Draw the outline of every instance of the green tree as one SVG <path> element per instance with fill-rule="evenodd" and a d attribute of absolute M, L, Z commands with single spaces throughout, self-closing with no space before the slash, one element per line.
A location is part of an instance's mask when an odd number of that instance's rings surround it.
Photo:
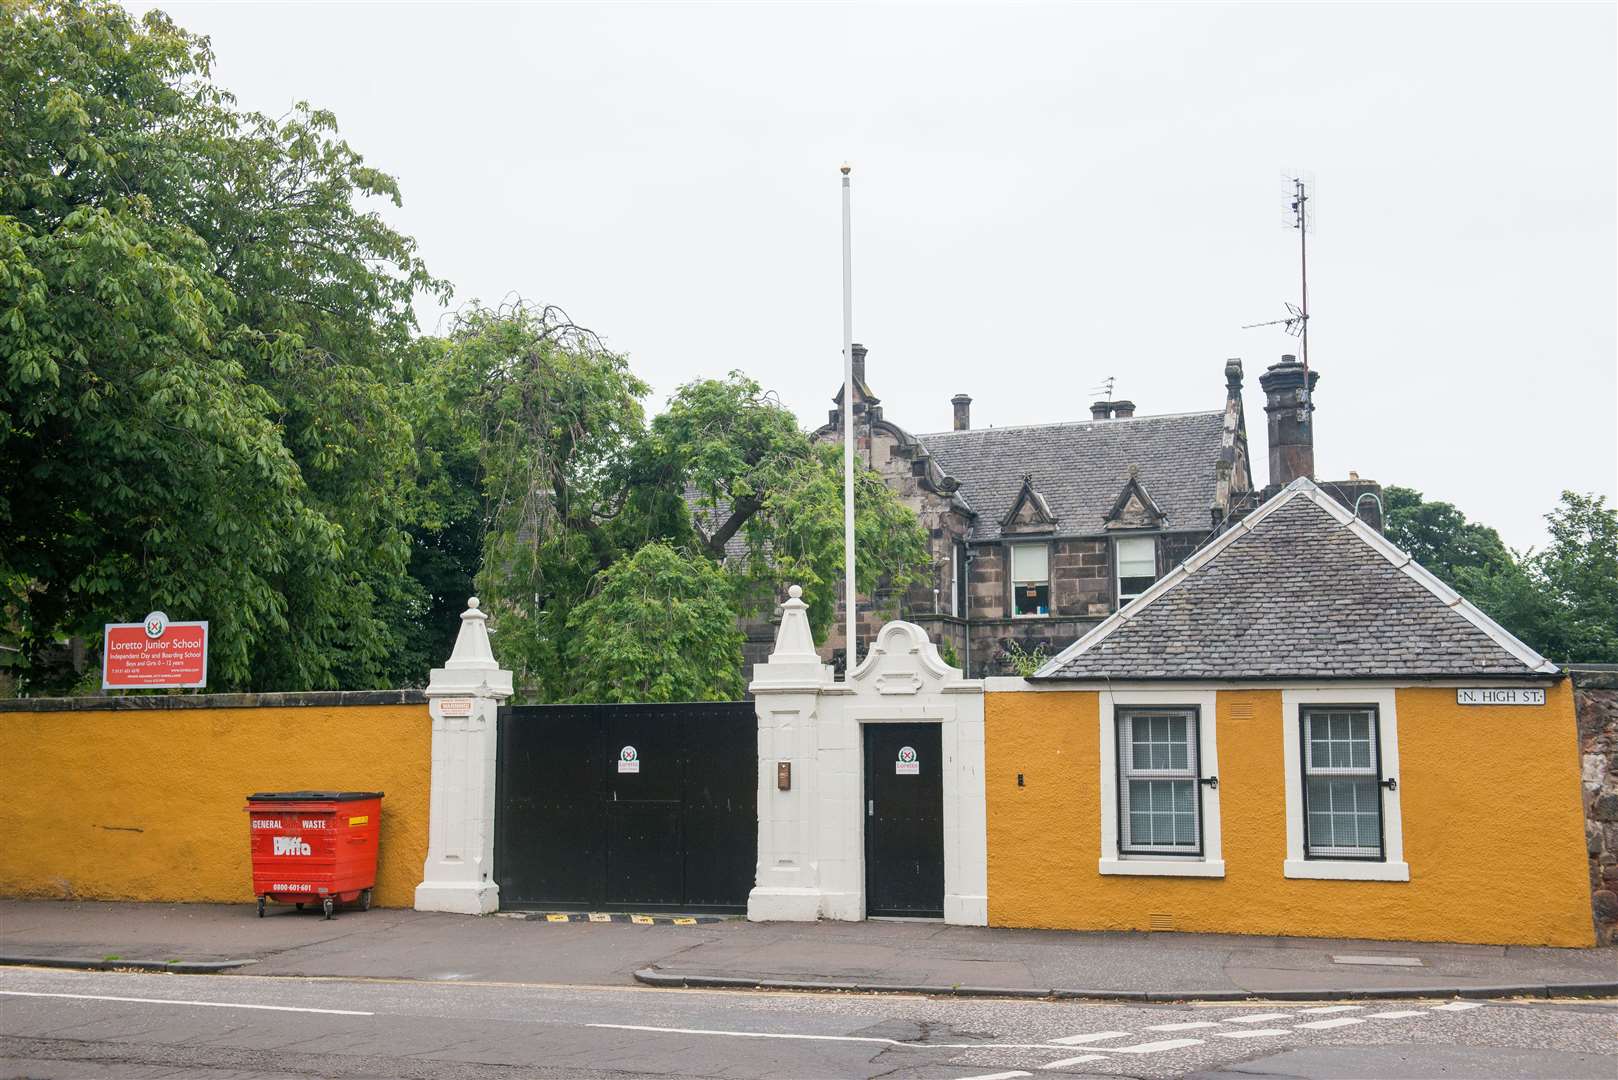
<path fill-rule="evenodd" d="M 531 700 L 577 700 L 610 683 L 619 658 L 600 649 L 575 647 L 581 629 L 590 629 L 589 641 L 642 639 L 630 655 L 659 656 L 663 631 L 655 620 L 603 629 L 589 621 L 611 607 L 597 603 L 579 616 L 580 606 L 625 564 L 643 560 L 676 583 L 693 579 L 694 569 L 676 570 L 662 553 L 643 554 L 650 544 L 678 554 L 680 560 L 705 559 L 723 584 L 705 611 L 728 610 L 727 636 L 740 616 L 766 617 L 788 583 L 802 584 L 821 636 L 830 622 L 842 557 L 841 462 L 835 449 L 814 447 L 782 404 L 741 373 L 687 384 L 672 397 L 667 410 L 647 424 L 640 403 L 648 388 L 629 371 L 627 362 L 557 310 L 520 304 L 464 311 L 435 359 L 416 382 L 426 412 L 417 424 L 430 446 L 418 454 L 428 463 L 473 462 L 478 503 L 449 511 L 439 536 L 476 534 L 481 563 L 476 582 L 494 617 L 498 652 Z M 918 520 L 873 473 L 862 470 L 856 499 L 862 588 L 869 594 L 897 594 L 927 566 L 927 542 Z M 742 684 L 740 638 L 719 671 L 661 687 L 658 692 L 695 698 Z"/>
<path fill-rule="evenodd" d="M 1417 562 L 1454 588 L 1462 570 L 1490 573 L 1505 569 L 1512 564 L 1512 556 L 1495 529 L 1468 521 L 1463 513 L 1450 503 L 1425 500 L 1421 493 L 1409 488 L 1390 486 L 1384 490 L 1384 534 L 1394 543 L 1415 558 Z"/>
<path fill-rule="evenodd" d="M 648 521 L 691 520 L 694 507 L 697 540 L 713 559 L 724 559 L 737 581 L 739 606 L 746 615 L 766 615 L 790 584 L 802 585 L 815 638 L 823 641 L 834 617 L 843 569 L 843 484 L 841 448 L 813 444 L 781 402 L 745 374 L 733 371 L 726 379 L 701 379 L 681 386 L 638 446 L 627 482 L 632 491 L 651 494 L 637 497 Z M 900 502 L 876 472 L 860 467 L 856 472 L 857 589 L 896 615 L 905 588 L 921 580 L 930 560 L 927 538 L 914 512 Z"/>
<path fill-rule="evenodd" d="M 731 595 L 735 584 L 716 563 L 701 553 L 681 552 L 656 540 L 617 561 L 597 577 L 592 590 L 570 612 L 568 650 L 577 674 L 568 687 L 569 700 L 584 702 L 739 700 L 746 686 L 740 662 L 743 640 Z"/>
<path fill-rule="evenodd" d="M 1459 589 L 1462 593 L 1540 653 L 1558 662 L 1618 663 L 1618 511 L 1606 506 L 1604 498 L 1564 491 L 1558 508 L 1546 516 L 1551 539 L 1544 551 L 1524 553 L 1503 568 L 1462 570 Z"/>
<path fill-rule="evenodd" d="M 423 267 L 410 240 L 388 228 L 369 204 L 380 197 L 398 203 L 398 187 L 337 138 L 331 115 L 302 105 L 279 121 L 242 111 L 211 81 L 208 45 L 155 11 L 136 21 L 113 2 L 4 2 L 0 23 L 0 597 L 27 662 L 52 641 L 163 608 L 176 617 L 208 617 L 215 631 L 209 675 L 214 688 L 266 689 L 380 685 L 404 679 L 405 631 L 426 607 L 422 589 L 406 574 L 415 446 L 395 396 L 413 330 L 409 302 L 419 290 L 448 293 Z"/>
<path fill-rule="evenodd" d="M 473 306 L 463 311 L 412 381 L 410 396 L 422 442 L 424 526 L 416 540 L 416 552 L 431 555 L 476 551 L 476 588 L 494 617 L 499 655 L 530 698 L 559 701 L 569 695 L 568 617 L 597 574 L 640 545 L 622 543 L 623 463 L 645 424 L 640 399 L 648 389 L 595 335 L 574 325 L 561 310 L 519 302 L 494 309 Z M 449 596 L 448 634 L 465 598 Z"/>

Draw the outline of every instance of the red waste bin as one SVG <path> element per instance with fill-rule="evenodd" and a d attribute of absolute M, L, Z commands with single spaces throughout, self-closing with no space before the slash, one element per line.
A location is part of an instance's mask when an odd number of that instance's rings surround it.
<path fill-rule="evenodd" d="M 248 796 L 253 887 L 259 916 L 263 918 L 267 901 L 295 904 L 300 911 L 306 903 L 321 902 L 325 918 L 331 919 L 335 904 L 358 902 L 361 910 L 369 909 L 376 880 L 381 792 L 335 791 L 258 792 Z"/>

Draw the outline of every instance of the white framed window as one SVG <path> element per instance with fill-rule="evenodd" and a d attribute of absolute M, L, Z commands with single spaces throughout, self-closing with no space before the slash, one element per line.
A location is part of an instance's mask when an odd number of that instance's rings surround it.
<path fill-rule="evenodd" d="M 1201 855 L 1201 812 L 1197 709 L 1193 707 L 1126 707 L 1116 710 L 1119 815 L 1118 850 L 1121 855 Z"/>
<path fill-rule="evenodd" d="M 1156 539 L 1152 536 L 1118 537 L 1115 541 L 1118 598 L 1120 607 L 1136 598 L 1150 588 L 1157 578 Z"/>
<path fill-rule="evenodd" d="M 1050 613 L 1049 545 L 1045 543 L 1011 545 L 1010 552 L 1012 596 L 1012 612 L 1015 617 L 1046 616 Z"/>
<path fill-rule="evenodd" d="M 1393 688 L 1342 687 L 1283 690 L 1283 740 L 1286 770 L 1287 857 L 1284 866 L 1285 877 L 1408 882 L 1409 870 L 1403 856 L 1401 807 L 1398 786 L 1397 718 Z"/>
<path fill-rule="evenodd" d="M 1098 872 L 1115 875 L 1224 877 L 1217 771 L 1216 694 L 1213 690 L 1161 690 L 1102 691 L 1100 698 L 1101 853 Z"/>

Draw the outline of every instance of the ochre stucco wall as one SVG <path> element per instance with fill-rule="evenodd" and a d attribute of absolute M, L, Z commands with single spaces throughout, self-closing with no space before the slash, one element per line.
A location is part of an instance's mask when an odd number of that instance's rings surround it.
<path fill-rule="evenodd" d="M 992 692 L 985 698 L 989 924 L 1003 926 L 1117 930 L 1150 930 L 1153 915 L 1166 916 L 1182 931 L 1578 946 L 1593 944 L 1590 891 L 1586 873 L 1578 749 L 1571 688 L 1565 679 L 1549 690 L 1544 707 L 1461 707 L 1452 688 L 1399 689 L 1396 693 L 1404 847 L 1411 880 L 1403 883 L 1287 879 L 1281 691 L 1237 690 L 1219 692 L 1217 725 L 1224 879 L 1102 876 L 1097 871 L 1100 843 L 1098 699 L 1097 692 Z M 1232 716 L 1236 702 L 1250 707 L 1250 716 Z"/>
<path fill-rule="evenodd" d="M 426 705 L 329 706 L 102 711 L 0 712 L 0 896 L 150 901 L 243 902 L 252 899 L 246 795 L 254 791 L 316 789 L 379 790 L 384 791 L 376 904 L 409 908 L 421 876 L 427 848 L 431 725 Z"/>

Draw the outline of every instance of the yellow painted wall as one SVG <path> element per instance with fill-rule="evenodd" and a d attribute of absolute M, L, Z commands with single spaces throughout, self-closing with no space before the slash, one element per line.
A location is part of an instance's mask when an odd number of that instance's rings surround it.
<path fill-rule="evenodd" d="M 1096 871 L 1100 850 L 1098 693 L 990 692 L 985 711 L 990 925 L 1109 930 L 1150 930 L 1153 915 L 1167 916 L 1182 931 L 1578 946 L 1594 944 L 1579 776 L 1580 767 L 1571 684 L 1565 679 L 1549 690 L 1543 707 L 1461 707 L 1452 687 L 1396 690 L 1404 848 L 1412 880 L 1402 883 L 1287 879 L 1282 698 L 1280 690 L 1221 691 L 1216 699 L 1221 815 L 1226 876 L 1222 879 L 1102 876 Z"/>
<path fill-rule="evenodd" d="M 376 904 L 409 908 L 422 872 L 427 847 L 431 725 L 426 705 L 368 706 L 209 708 L 140 711 L 0 713 L 0 896 L 155 901 L 236 902 L 252 899 L 246 795 L 255 791 L 319 789 L 384 791 Z"/>

